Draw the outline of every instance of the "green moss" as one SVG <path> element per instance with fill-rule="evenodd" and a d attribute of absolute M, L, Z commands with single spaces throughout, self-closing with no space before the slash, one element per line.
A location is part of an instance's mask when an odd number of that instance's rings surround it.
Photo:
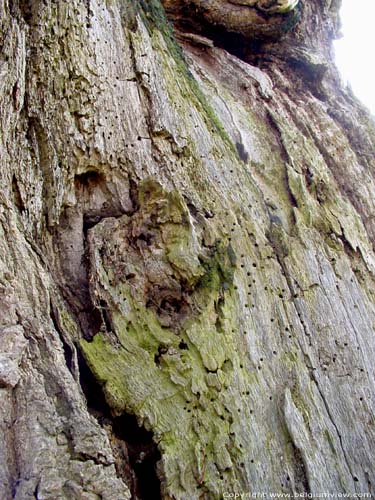
<path fill-rule="evenodd" d="M 298 364 L 298 356 L 296 352 L 290 351 L 282 354 L 281 359 L 289 368 L 294 368 L 296 364 L 297 362 Z"/>
<path fill-rule="evenodd" d="M 285 13 L 291 11 L 296 7 L 299 2 L 299 0 L 291 0 L 287 2 L 274 8 L 276 9 L 272 11 L 275 13 Z"/>
<path fill-rule="evenodd" d="M 222 243 L 217 243 L 217 244 L 213 251 L 210 259 L 202 260 L 202 265 L 206 272 L 200 280 L 196 288 L 208 289 L 218 291 L 223 290 L 229 290 L 233 284 L 234 270 L 236 263 L 236 257 L 232 247 L 229 244 L 226 248 Z"/>
<path fill-rule="evenodd" d="M 81 346 L 88 363 L 95 376 L 102 386 L 108 402 L 115 413 L 119 414 L 125 411 L 135 414 L 142 419 L 147 419 L 151 428 L 160 438 L 160 446 L 166 461 L 166 468 L 176 471 L 183 455 L 184 474 L 188 483 L 195 484 L 197 477 L 202 475 L 202 463 L 198 464 L 195 454 L 195 445 L 202 441 L 207 443 L 205 451 L 207 461 L 212 463 L 217 460 L 214 445 L 218 438 L 226 444 L 228 432 L 228 423 L 218 419 L 215 408 L 212 404 L 203 409 L 199 401 L 193 394 L 199 392 L 201 397 L 209 401 L 217 397 L 217 389 L 207 386 L 204 381 L 206 372 L 199 351 L 189 342 L 189 350 L 184 353 L 184 359 L 180 357 L 177 349 L 170 353 L 165 353 L 159 365 L 155 363 L 152 349 L 137 341 L 136 335 L 141 337 L 145 334 L 138 325 L 124 329 L 124 319 L 116 316 L 114 322 L 120 345 L 112 345 L 109 338 L 104 334 L 97 334 L 92 342 L 81 341 Z M 208 468 L 202 480 L 209 481 L 211 473 Z M 218 477 L 211 477 L 213 482 L 217 481 Z M 156 332 L 148 332 L 154 336 Z M 195 422 L 193 429 L 191 421 Z"/>
<path fill-rule="evenodd" d="M 198 462 L 196 455 L 196 443 L 205 442 L 204 454 L 207 464 L 216 464 L 225 469 L 234 455 L 225 450 L 229 445 L 229 424 L 223 401 L 229 395 L 226 391 L 232 381 L 234 364 L 227 361 L 236 355 L 233 335 L 224 335 L 215 328 L 215 301 L 226 284 L 232 283 L 235 258 L 232 249 L 219 245 L 205 264 L 207 277 L 201 283 L 198 293 L 205 291 L 209 298 L 203 310 L 188 320 L 179 335 L 170 329 L 160 326 L 156 313 L 135 301 L 127 284 L 110 285 L 103 268 L 99 272 L 106 289 L 115 296 L 126 297 L 127 311 L 126 316 L 113 306 L 112 311 L 112 323 L 115 334 L 98 333 L 91 342 L 81 340 L 81 347 L 90 369 L 103 388 L 106 398 L 114 413 L 119 414 L 125 411 L 136 415 L 141 420 L 145 419 L 156 435 L 164 456 L 166 470 L 179 471 L 178 464 L 183 456 L 184 474 L 190 484 L 205 483 L 211 492 L 211 497 L 215 499 L 214 486 L 219 480 L 215 468 L 207 465 L 203 475 L 203 449 Z M 232 332 L 231 316 L 234 305 L 234 300 L 229 294 L 223 305 L 223 315 Z M 219 454 L 217 446 L 218 441 L 225 452 Z M 181 351 L 179 346 L 182 339 L 187 347 Z"/>
<path fill-rule="evenodd" d="M 176 66 L 173 70 L 173 77 L 175 81 L 177 76 L 182 79 L 186 85 L 187 93 L 189 100 L 189 106 L 193 103 L 199 106 L 203 110 L 207 125 L 218 133 L 224 142 L 238 158 L 237 150 L 227 134 L 223 126 L 201 90 L 198 84 L 189 69 L 182 50 L 175 38 L 172 27 L 167 18 L 163 6 L 159 0 L 140 0 L 140 14 L 152 38 L 155 31 L 161 34 L 167 47 L 170 56 L 172 56 Z M 180 86 L 180 92 L 183 91 L 183 86 Z M 175 82 L 172 88 L 177 87 Z"/>
<path fill-rule="evenodd" d="M 237 411 L 239 403 L 234 400 L 233 383 L 247 388 L 256 376 L 244 370 L 235 371 L 242 363 L 238 349 L 237 305 L 233 285 L 236 257 L 232 248 L 219 240 L 213 248 L 202 247 L 192 225 L 190 215 L 183 197 L 176 191 L 167 191 L 151 179 L 147 179 L 139 186 L 138 199 L 139 210 L 132 217 L 125 217 L 120 223 L 109 221 L 93 228 L 93 240 L 97 246 L 94 255 L 96 281 L 92 284 L 98 301 L 102 298 L 109 306 L 111 313 L 111 332 L 99 332 L 91 342 L 81 340 L 81 348 L 90 369 L 103 388 L 106 399 L 115 415 L 125 412 L 135 415 L 154 432 L 163 453 L 163 466 L 169 484 L 173 484 L 173 495 L 178 498 L 183 496 L 179 473 L 184 478 L 184 483 L 196 488 L 197 484 L 205 485 L 211 498 L 218 498 L 217 487 L 220 481 L 220 471 L 231 468 L 241 450 L 231 449 L 229 432 L 234 420 L 244 416 Z M 174 276 L 188 289 L 189 311 L 171 326 L 160 316 L 157 308 L 147 306 L 147 295 L 124 276 L 116 272 L 114 261 L 109 258 L 112 249 L 111 240 L 113 229 L 144 220 L 148 222 L 157 236 L 161 262 L 169 264 Z M 127 261 L 139 274 L 139 261 L 126 254 Z M 197 459 L 196 443 L 204 443 L 204 450 L 200 448 Z M 103 253 L 101 244 L 104 240 L 109 250 Z M 203 471 L 203 451 L 207 465 Z"/>

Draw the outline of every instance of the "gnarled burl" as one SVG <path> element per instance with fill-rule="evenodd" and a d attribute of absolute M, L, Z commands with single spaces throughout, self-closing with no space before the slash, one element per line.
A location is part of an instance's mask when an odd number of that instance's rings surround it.
<path fill-rule="evenodd" d="M 331 42 L 338 32 L 338 1 L 322 0 L 298 1 L 194 0 L 184 2 L 131 0 L 13 1 L 0 1 L 0 234 L 0 499 L 86 500 L 155 499 L 196 500 L 278 494 L 375 494 L 374 362 L 375 354 L 375 223 L 375 132 L 373 118 L 342 84 L 333 63 Z"/>
<path fill-rule="evenodd" d="M 275 39 L 295 26 L 300 16 L 299 0 L 163 0 L 166 11 L 173 21 L 184 26 L 191 24 L 204 24 L 203 30 L 211 31 L 212 27 L 219 27 L 229 32 L 240 33 L 248 39 L 266 39 L 271 38 Z"/>

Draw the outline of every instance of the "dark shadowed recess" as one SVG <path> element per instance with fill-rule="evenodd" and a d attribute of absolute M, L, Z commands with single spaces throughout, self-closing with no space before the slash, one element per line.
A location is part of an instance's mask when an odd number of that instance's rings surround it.
<path fill-rule="evenodd" d="M 192 17 L 189 23 L 183 21 L 178 24 L 178 29 L 184 32 L 189 33 L 193 32 L 212 40 L 215 46 L 226 50 L 237 57 L 242 60 L 246 60 L 249 53 L 256 54 L 260 52 L 263 42 L 260 40 L 249 40 L 239 33 L 229 32 L 223 27 L 217 25 L 213 26 L 201 19 L 200 19 L 198 24 Z"/>
<path fill-rule="evenodd" d="M 157 464 L 162 458 L 156 444 L 153 439 L 153 433 L 146 430 L 143 426 L 139 426 L 135 416 L 127 413 L 114 417 L 105 399 L 102 388 L 94 377 L 81 354 L 79 354 L 80 383 L 86 398 L 89 411 L 98 421 L 101 426 L 111 427 L 111 434 L 110 438 L 115 457 L 117 473 L 127 484 L 132 494 L 132 500 L 161 500 L 161 482 L 157 472 Z"/>

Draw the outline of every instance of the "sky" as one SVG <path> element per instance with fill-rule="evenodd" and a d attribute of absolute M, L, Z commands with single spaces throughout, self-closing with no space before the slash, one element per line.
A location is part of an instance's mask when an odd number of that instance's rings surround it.
<path fill-rule="evenodd" d="M 348 81 L 357 97 L 362 100 L 371 111 L 375 115 L 375 60 L 374 56 L 375 44 L 375 0 L 342 0 L 341 17 L 343 38 L 335 42 L 336 62 L 345 81 Z"/>

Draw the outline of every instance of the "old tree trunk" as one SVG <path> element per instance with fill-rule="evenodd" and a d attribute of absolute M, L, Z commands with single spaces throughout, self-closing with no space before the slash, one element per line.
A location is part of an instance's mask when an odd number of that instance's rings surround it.
<path fill-rule="evenodd" d="M 0 413 L 0 499 L 12 499 L 220 499 L 236 494 L 273 493 L 375 493 L 374 417 L 375 239 L 375 128 L 371 117 L 342 85 L 333 65 L 331 43 L 338 29 L 338 2 L 334 0 L 268 1 L 167 1 L 115 0 L 0 0 L 0 120 L 1 189 L 0 194 Z M 176 30 L 166 21 L 164 7 Z"/>

